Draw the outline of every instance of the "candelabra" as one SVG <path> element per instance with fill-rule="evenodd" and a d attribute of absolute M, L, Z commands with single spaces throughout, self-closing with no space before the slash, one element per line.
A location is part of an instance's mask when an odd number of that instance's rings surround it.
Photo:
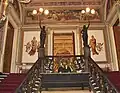
<path fill-rule="evenodd" d="M 33 10 L 32 13 L 34 15 L 38 15 L 39 24 L 41 27 L 41 16 L 44 15 L 48 15 L 49 14 L 49 10 L 41 8 L 38 9 L 40 10 Z"/>
<path fill-rule="evenodd" d="M 39 16 L 38 17 L 39 24 L 41 32 L 40 35 L 40 48 L 44 48 L 46 35 L 45 26 L 41 26 L 41 21 L 42 21 L 41 17 L 45 15 L 48 15 L 49 13 L 50 12 L 46 9 L 44 10 L 43 8 L 39 8 L 38 12 L 37 10 L 33 10 L 32 14 L 35 15 Z"/>
<path fill-rule="evenodd" d="M 86 8 L 86 9 L 81 11 L 81 12 L 84 16 L 84 19 L 89 21 L 89 22 L 88 26 L 84 25 L 82 30 L 82 34 L 84 46 L 84 50 L 85 64 L 85 68 L 87 72 L 88 70 L 88 60 L 90 56 L 90 49 L 88 43 L 88 29 L 90 24 L 90 20 L 91 16 L 94 16 L 96 12 L 94 9 Z"/>
<path fill-rule="evenodd" d="M 83 19 L 88 20 L 92 19 L 96 14 L 96 13 L 95 9 L 91 9 L 87 7 L 86 9 L 81 11 L 82 15 L 83 15 Z"/>
<path fill-rule="evenodd" d="M 82 14 L 87 13 L 95 14 L 95 10 L 93 9 L 91 9 L 87 7 L 86 9 L 81 11 L 81 13 L 84 13 Z"/>
<path fill-rule="evenodd" d="M 43 8 L 39 8 L 38 12 L 37 10 L 33 10 L 32 14 L 35 15 L 39 16 L 38 17 L 39 24 L 40 28 L 40 45 L 38 54 L 38 58 L 44 57 L 45 55 L 45 48 L 44 47 L 45 43 L 46 33 L 45 26 L 41 26 L 41 21 L 42 21 L 41 17 L 44 15 L 48 15 L 49 13 L 50 12 L 46 9 L 44 10 Z M 40 60 L 41 62 L 40 61 L 41 65 L 41 72 L 44 72 L 44 60 Z"/>

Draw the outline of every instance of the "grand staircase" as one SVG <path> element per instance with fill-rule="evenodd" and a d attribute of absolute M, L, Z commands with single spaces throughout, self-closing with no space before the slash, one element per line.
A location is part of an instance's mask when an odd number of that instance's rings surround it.
<path fill-rule="evenodd" d="M 38 59 L 37 61 L 27 73 L 10 73 L 6 75 L 5 76 L 4 74 L 2 79 L 0 75 L 1 80 L 0 85 L 0 93 L 40 93 L 43 89 L 43 88 L 47 89 L 51 88 L 66 87 L 81 87 L 81 89 L 85 89 L 83 88 L 85 87 L 94 93 L 120 93 L 120 73 L 117 71 L 109 72 L 105 72 L 90 58 L 87 60 L 89 61 L 88 66 L 88 72 L 85 71 L 85 63 L 84 56 L 69 56 L 69 58 L 72 58 L 72 62 L 73 60 L 76 64 L 78 68 L 75 69 L 80 71 L 81 72 L 75 71 L 78 73 L 73 72 L 69 73 L 55 73 L 51 71 L 53 71 L 53 67 L 51 67 L 53 63 L 55 57 L 51 56 L 46 56 L 48 57 Z M 73 84 L 75 86 L 70 86 Z M 63 58 L 58 58 L 60 59 L 64 58 L 62 57 Z M 41 72 L 42 71 L 44 72 Z"/>
<path fill-rule="evenodd" d="M 5 75 L 0 75 L 2 79 L 0 83 L 0 93 L 14 93 L 17 87 L 19 87 L 19 86 L 24 79 L 26 75 L 27 74 L 14 73 L 10 73 Z M 3 80 L 3 78 L 4 78 L 4 79 Z"/>

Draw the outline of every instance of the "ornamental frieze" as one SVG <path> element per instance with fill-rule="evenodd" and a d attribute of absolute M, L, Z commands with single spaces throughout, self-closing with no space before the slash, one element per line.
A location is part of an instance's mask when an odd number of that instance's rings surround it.
<path fill-rule="evenodd" d="M 32 2 L 28 5 L 33 6 L 38 6 L 36 5 L 43 6 L 69 6 L 82 5 L 101 5 L 103 3 L 99 1 L 100 2 L 84 2 L 78 1 L 80 2 L 71 1 L 73 2 L 67 1 L 60 1 L 62 2 L 56 1 L 58 2 Z"/>
<path fill-rule="evenodd" d="M 96 10 L 95 14 L 88 13 L 86 14 L 82 14 L 80 9 L 78 10 L 69 10 L 71 9 L 67 10 L 69 9 L 65 10 L 60 9 L 56 10 L 49 10 L 49 14 L 47 16 L 45 15 L 40 15 L 40 17 L 41 21 L 45 23 L 45 22 L 50 23 L 54 23 L 58 22 L 56 23 L 60 22 L 61 23 L 65 22 L 69 23 L 68 22 L 70 23 L 73 22 L 71 23 L 76 22 L 81 22 L 86 20 L 87 22 L 87 20 L 96 21 L 100 21 L 101 19 L 100 15 L 99 10 Z M 25 24 L 32 23 L 33 24 L 34 23 L 38 23 L 38 15 L 32 15 L 32 11 L 31 10 L 27 10 L 29 11 L 26 11 L 25 22 L 24 21 Z"/>

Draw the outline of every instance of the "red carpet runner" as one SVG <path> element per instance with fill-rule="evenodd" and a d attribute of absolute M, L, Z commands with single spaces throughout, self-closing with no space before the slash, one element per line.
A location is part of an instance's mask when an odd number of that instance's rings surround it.
<path fill-rule="evenodd" d="M 0 82 L 0 93 L 14 93 L 14 92 L 16 89 L 24 79 L 26 75 L 27 74 L 15 73 L 11 73 L 7 76 L 9 77 L 6 77 L 6 78 L 1 81 L 3 82 Z"/>
<path fill-rule="evenodd" d="M 113 72 L 108 72 L 107 74 L 108 78 L 116 88 L 120 93 L 120 72 L 118 71 L 111 71 Z"/>

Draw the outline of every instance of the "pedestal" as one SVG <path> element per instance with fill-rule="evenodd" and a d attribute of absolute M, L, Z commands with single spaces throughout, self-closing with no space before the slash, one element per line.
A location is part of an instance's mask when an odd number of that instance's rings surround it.
<path fill-rule="evenodd" d="M 38 57 L 38 58 L 46 56 L 45 55 L 45 48 L 39 48 Z"/>
<path fill-rule="evenodd" d="M 88 60 L 90 56 L 90 47 L 89 46 L 85 46 L 84 48 L 84 52 L 85 62 L 85 69 L 87 73 L 88 71 Z"/>
<path fill-rule="evenodd" d="M 45 48 L 39 48 L 38 57 L 40 61 L 41 67 L 40 68 L 42 74 L 44 71 L 44 61 L 45 57 L 44 59 L 45 55 Z"/>

